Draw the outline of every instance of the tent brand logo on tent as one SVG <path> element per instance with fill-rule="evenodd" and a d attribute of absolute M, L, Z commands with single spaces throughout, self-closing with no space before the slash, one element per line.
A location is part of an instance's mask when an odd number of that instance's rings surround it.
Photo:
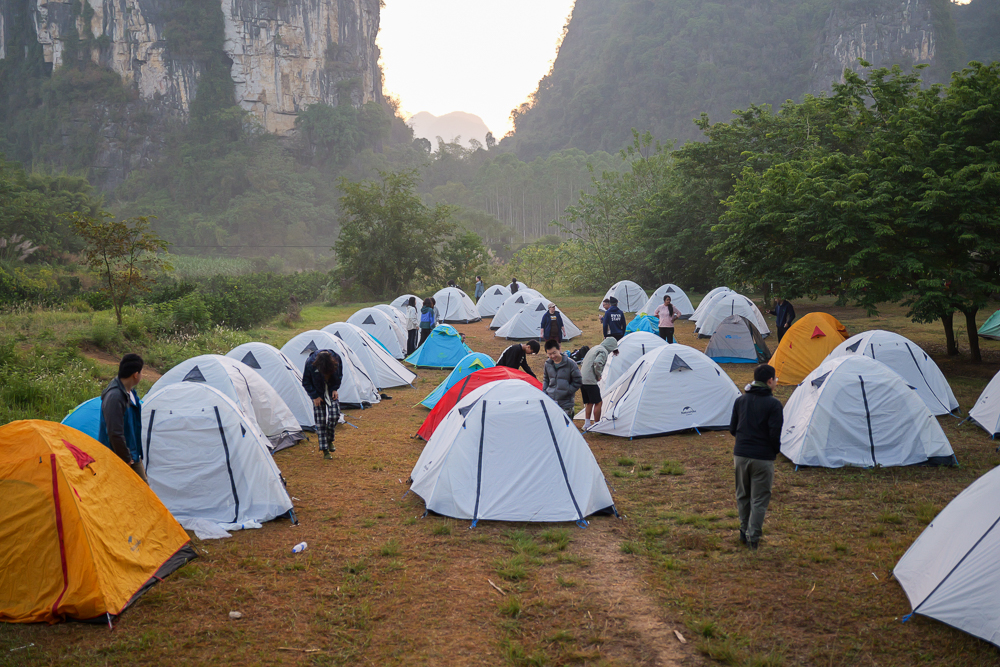
<path fill-rule="evenodd" d="M 129 536 L 128 541 L 130 545 L 130 551 L 134 552 L 138 551 L 142 544 L 142 541 L 138 539 L 133 540 L 133 536 Z"/>
<path fill-rule="evenodd" d="M 696 412 L 696 410 L 689 406 L 685 406 L 681 411 L 681 414 L 685 415 L 689 415 L 697 413 Z"/>

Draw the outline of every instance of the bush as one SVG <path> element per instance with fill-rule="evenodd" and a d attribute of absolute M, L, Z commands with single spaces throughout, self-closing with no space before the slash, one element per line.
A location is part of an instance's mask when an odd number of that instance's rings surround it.
<path fill-rule="evenodd" d="M 93 317 L 89 339 L 92 344 L 101 349 L 107 349 L 122 342 L 122 334 L 117 325 L 114 319 L 106 314 L 98 314 Z"/>
<path fill-rule="evenodd" d="M 212 317 L 208 307 L 201 295 L 195 292 L 181 298 L 173 303 L 173 325 L 175 330 L 190 331 L 203 331 L 209 329 L 212 325 Z"/>

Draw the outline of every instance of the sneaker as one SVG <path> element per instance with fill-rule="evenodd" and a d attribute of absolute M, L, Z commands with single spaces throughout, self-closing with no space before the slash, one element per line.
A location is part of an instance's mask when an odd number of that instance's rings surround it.
<path fill-rule="evenodd" d="M 590 420 L 585 420 L 583 427 L 584 430 L 586 430 L 590 428 L 592 424 Z"/>
<path fill-rule="evenodd" d="M 739 540 L 742 545 L 747 545 L 748 543 L 748 539 L 747 539 L 745 531 L 741 529 L 739 535 Z"/>
<path fill-rule="evenodd" d="M 332 455 L 330 451 L 325 451 L 324 454 L 324 459 L 327 460 L 331 460 L 333 459 Z"/>

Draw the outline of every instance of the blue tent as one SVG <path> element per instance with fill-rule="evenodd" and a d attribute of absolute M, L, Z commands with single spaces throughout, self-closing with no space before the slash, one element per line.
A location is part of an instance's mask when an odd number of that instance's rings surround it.
<path fill-rule="evenodd" d="M 420 404 L 428 408 L 433 409 L 442 396 L 453 386 L 466 377 L 476 371 L 495 366 L 495 362 L 488 355 L 473 352 L 463 358 L 444 381 L 427 396 Z"/>
<path fill-rule="evenodd" d="M 61 423 L 76 429 L 95 439 L 98 439 L 101 408 L 101 399 L 99 395 L 82 403 L 75 408 L 63 419 Z"/>
<path fill-rule="evenodd" d="M 644 331 L 659 335 L 659 328 L 658 326 L 659 318 L 649 315 L 645 315 L 639 314 L 626 326 L 626 334 L 638 331 Z"/>
<path fill-rule="evenodd" d="M 979 336 L 987 339 L 1000 340 L 1000 310 L 992 314 L 980 328 L 978 331 Z"/>
<path fill-rule="evenodd" d="M 431 333 L 423 344 L 412 354 L 405 361 L 419 368 L 429 368 L 452 369 L 467 355 L 473 352 L 470 347 L 464 344 L 458 331 L 450 325 L 439 325 Z"/>

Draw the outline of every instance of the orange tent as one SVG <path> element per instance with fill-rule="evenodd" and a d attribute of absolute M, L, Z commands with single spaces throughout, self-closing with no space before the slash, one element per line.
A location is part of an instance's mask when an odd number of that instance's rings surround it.
<path fill-rule="evenodd" d="M 768 364 L 775 368 L 779 385 L 797 385 L 813 370 L 820 365 L 831 351 L 850 336 L 841 322 L 827 313 L 815 312 L 806 315 L 792 324 L 782 338 Z"/>
<path fill-rule="evenodd" d="M 195 557 L 187 534 L 145 483 L 107 447 L 70 426 L 39 420 L 23 420 L 0 426 L 0 622 L 55 622 L 62 620 L 112 620 L 152 585 Z"/>

